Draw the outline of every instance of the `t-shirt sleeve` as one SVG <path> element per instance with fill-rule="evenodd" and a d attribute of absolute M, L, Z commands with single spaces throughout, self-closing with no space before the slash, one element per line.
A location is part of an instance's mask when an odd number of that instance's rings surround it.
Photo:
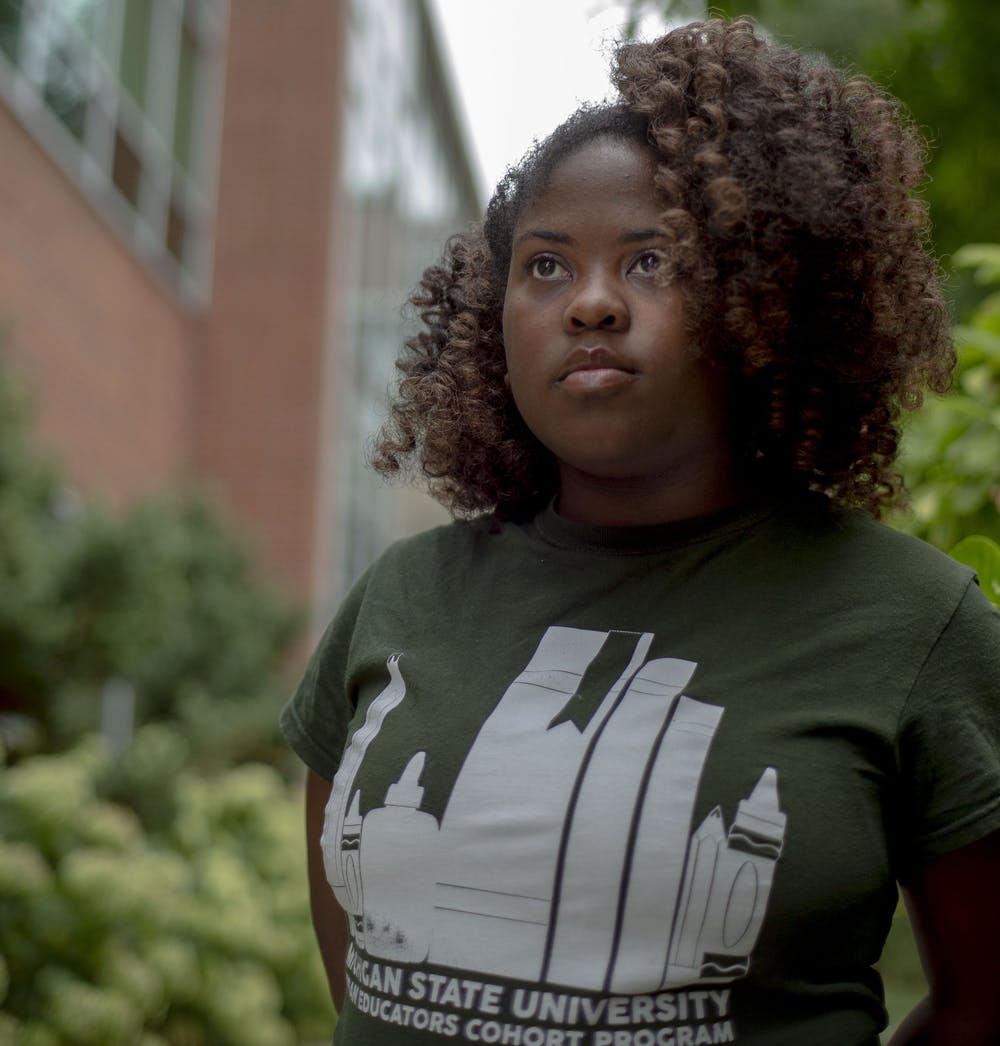
<path fill-rule="evenodd" d="M 903 861 L 910 867 L 973 842 L 1000 828 L 1000 615 L 972 580 L 917 676 L 900 721 L 897 755 L 903 792 L 902 799 L 909 845 Z"/>
<path fill-rule="evenodd" d="M 350 651 L 370 574 L 369 570 L 353 587 L 323 635 L 308 663 L 302 680 L 281 712 L 279 723 L 284 739 L 307 766 L 322 777 L 332 780 L 341 760 L 350 721 L 354 711 L 354 701 L 348 684 Z"/>

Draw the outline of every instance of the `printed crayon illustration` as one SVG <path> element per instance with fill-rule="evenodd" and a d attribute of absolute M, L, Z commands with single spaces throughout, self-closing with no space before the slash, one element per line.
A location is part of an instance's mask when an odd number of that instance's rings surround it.
<path fill-rule="evenodd" d="M 698 826 L 691 825 L 702 772 L 724 709 L 684 695 L 698 665 L 676 658 L 647 658 L 654 635 L 552 626 L 546 631 L 529 661 L 484 722 L 462 765 L 440 821 L 421 809 L 423 768 L 433 754 L 416 750 L 398 780 L 363 818 L 356 778 L 368 748 L 391 712 L 406 698 L 405 658 L 388 659 L 389 681 L 350 740 L 327 806 L 323 845 L 328 880 L 351 919 L 356 944 L 373 957 L 405 962 L 429 961 L 442 966 L 593 991 L 645 993 L 690 983 L 730 981 L 746 973 L 764 918 L 787 821 L 779 806 L 778 772 L 769 766 L 739 805 L 729 830 L 718 806 Z"/>

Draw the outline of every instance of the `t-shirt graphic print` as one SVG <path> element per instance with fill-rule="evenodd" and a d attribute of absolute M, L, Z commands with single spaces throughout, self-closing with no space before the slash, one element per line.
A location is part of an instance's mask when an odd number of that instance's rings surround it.
<path fill-rule="evenodd" d="M 352 943 L 348 969 L 358 983 L 362 957 L 373 964 L 417 964 L 556 990 L 633 996 L 733 981 L 746 973 L 762 926 L 786 828 L 776 768 L 766 767 L 750 794 L 740 797 L 730 826 L 717 806 L 697 825 L 693 817 L 702 772 L 724 709 L 685 694 L 697 663 L 672 657 L 647 659 L 654 634 L 551 626 L 484 722 L 465 757 L 440 819 L 422 809 L 421 775 L 434 753 L 417 749 L 383 797 L 362 796 L 357 778 L 369 748 L 393 712 L 407 699 L 406 653 L 388 657 L 389 682 L 370 705 L 344 752 L 327 808 L 322 844 L 327 877 L 351 924 Z M 726 993 L 714 992 L 716 1017 L 724 1014 Z M 517 996 L 523 1010 L 530 996 L 523 989 Z M 699 1010 L 712 1002 L 703 990 Z"/>

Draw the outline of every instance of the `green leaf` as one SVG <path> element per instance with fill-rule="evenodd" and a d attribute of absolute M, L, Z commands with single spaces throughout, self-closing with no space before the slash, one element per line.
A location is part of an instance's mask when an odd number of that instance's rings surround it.
<path fill-rule="evenodd" d="M 1000 245 L 989 243 L 980 243 L 976 244 L 967 244 L 954 252 L 952 259 L 954 265 L 959 268 L 973 269 L 976 282 L 985 285 L 1000 281 Z"/>
<path fill-rule="evenodd" d="M 974 535 L 965 538 L 952 549 L 951 555 L 958 561 L 972 568 L 978 576 L 983 591 L 994 604 L 1000 606 L 1000 545 L 985 536 Z"/>
<path fill-rule="evenodd" d="M 994 361 L 1000 360 L 1000 335 L 988 330 L 976 326 L 964 325 L 959 325 L 954 328 L 954 335 L 960 354 L 969 355 L 972 351 L 982 358 Z"/>

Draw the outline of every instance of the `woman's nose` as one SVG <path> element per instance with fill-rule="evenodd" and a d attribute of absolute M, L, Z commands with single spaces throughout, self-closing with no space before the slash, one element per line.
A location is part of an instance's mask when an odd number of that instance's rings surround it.
<path fill-rule="evenodd" d="M 621 330 L 628 327 L 628 311 L 626 303 L 611 279 L 603 275 L 594 275 L 578 282 L 564 314 L 564 327 L 568 333 L 577 333 L 584 330 L 600 329 L 607 330 Z"/>

